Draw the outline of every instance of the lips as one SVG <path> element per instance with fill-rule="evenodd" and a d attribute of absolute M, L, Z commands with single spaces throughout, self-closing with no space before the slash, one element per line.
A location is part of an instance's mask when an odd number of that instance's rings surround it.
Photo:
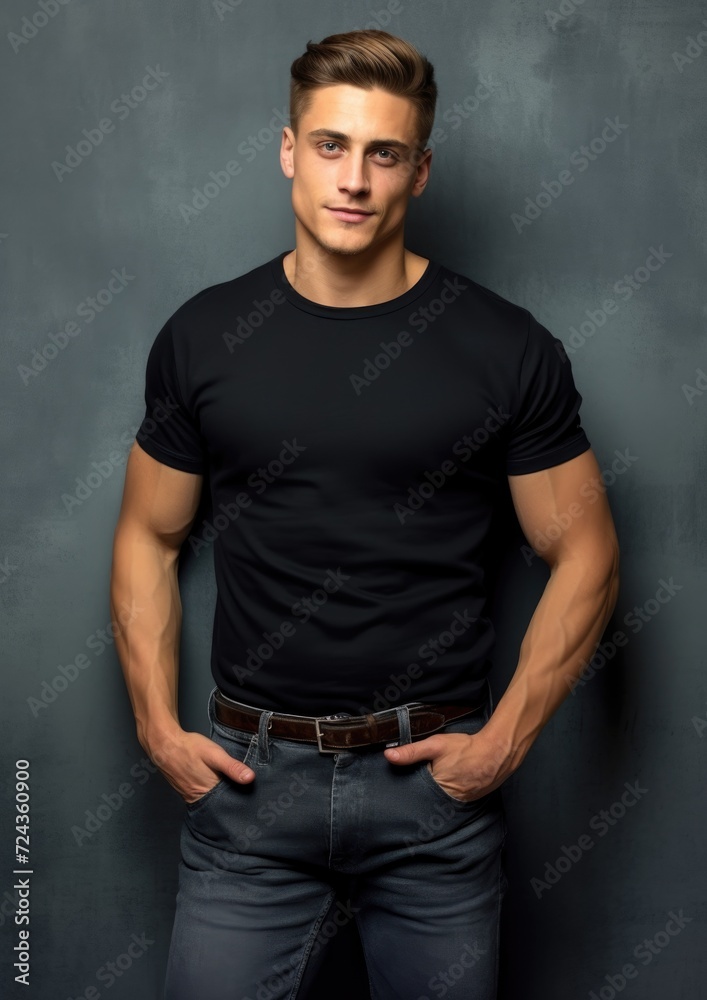
<path fill-rule="evenodd" d="M 352 210 L 335 208 L 327 208 L 337 218 L 343 221 L 352 222 L 358 222 L 363 221 L 371 216 L 374 213 L 368 212 L 364 212 L 356 210 Z"/>

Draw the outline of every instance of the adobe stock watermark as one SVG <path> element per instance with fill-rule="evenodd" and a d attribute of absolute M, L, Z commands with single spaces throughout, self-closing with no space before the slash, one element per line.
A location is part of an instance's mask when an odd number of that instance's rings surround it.
<path fill-rule="evenodd" d="M 695 372 L 696 378 L 694 385 L 684 383 L 681 388 L 684 396 L 690 406 L 693 406 L 695 397 L 701 397 L 707 389 L 707 374 L 701 368 L 697 368 Z"/>
<path fill-rule="evenodd" d="M 365 357 L 362 375 L 350 373 L 349 380 L 357 396 L 360 396 L 364 388 L 369 386 L 378 379 L 381 373 L 390 367 L 391 363 L 399 358 L 403 349 L 413 344 L 413 336 L 406 330 L 402 330 L 391 342 L 380 342 L 381 352 L 372 358 Z M 439 295 L 412 312 L 408 318 L 408 324 L 419 333 L 423 333 L 431 325 L 444 313 L 448 305 L 455 301 L 469 286 L 461 282 L 458 276 L 453 279 L 444 278 L 443 288 Z"/>
<path fill-rule="evenodd" d="M 421 846 L 434 839 L 438 839 L 441 832 L 449 821 L 459 816 L 459 811 L 464 810 L 476 800 L 462 801 L 449 796 L 445 802 L 438 801 L 427 817 L 418 819 L 416 838 L 405 836 L 404 841 L 407 852 L 412 855 L 417 853 Z M 485 789 L 495 780 L 500 769 L 510 757 L 522 749 L 517 745 L 509 747 L 497 747 L 491 752 L 491 756 L 476 765 L 476 778 L 482 781 Z M 481 799 L 491 793 L 484 790 L 481 794 Z M 426 765 L 428 773 L 432 774 L 428 761 Z"/>
<path fill-rule="evenodd" d="M 687 44 L 684 52 L 673 51 L 673 60 L 677 68 L 678 72 L 682 73 L 685 67 L 692 64 L 695 60 L 701 56 L 707 46 L 707 31 L 701 31 L 695 36 L 689 36 L 685 39 Z M 700 23 L 707 28 L 707 20 L 704 20 Z"/>
<path fill-rule="evenodd" d="M 473 90 L 439 114 L 437 118 L 449 125 L 451 131 L 456 131 L 490 99 L 504 94 L 504 86 L 488 74 L 480 75 Z M 424 148 L 416 147 L 405 160 L 401 160 L 397 169 L 410 175 L 414 173 L 429 151 L 446 142 L 449 137 L 448 128 L 437 124 L 431 131 L 427 144 Z M 504 101 L 510 100 L 503 96 Z"/>
<path fill-rule="evenodd" d="M 404 9 L 400 0 L 389 0 L 385 7 L 367 12 L 370 19 L 362 25 L 355 27 L 349 30 L 369 30 L 373 29 L 384 30 L 388 29 L 391 25 L 393 16 L 397 16 L 401 14 Z"/>
<path fill-rule="evenodd" d="M 529 196 L 525 198 L 525 210 L 521 213 L 512 213 L 510 218 L 518 234 L 540 217 L 543 212 L 577 179 L 570 168 L 561 171 L 556 180 L 543 181 L 541 185 L 543 189 L 533 198 Z M 588 145 L 582 145 L 570 155 L 569 161 L 572 166 L 577 168 L 578 175 L 584 173 L 592 162 L 596 161 L 617 138 L 630 126 L 626 123 L 621 123 L 617 115 L 613 118 L 605 117 L 606 124 L 600 135 L 592 139 Z"/>
<path fill-rule="evenodd" d="M 464 808 L 465 804 L 460 800 L 458 805 L 451 796 L 448 802 L 436 802 L 431 813 L 427 817 L 418 819 L 415 837 L 405 836 L 404 841 L 406 850 L 409 855 L 414 856 L 418 851 L 423 850 L 425 845 L 438 838 L 442 830 L 448 825 L 451 820 L 459 815 L 459 810 Z"/>
<path fill-rule="evenodd" d="M 438 117 L 450 126 L 451 131 L 456 131 L 487 101 L 492 97 L 502 92 L 502 86 L 488 74 L 484 76 L 480 74 L 478 78 L 478 82 L 474 90 L 459 101 L 455 102 Z M 447 129 L 441 126 L 435 126 L 430 134 L 427 148 L 434 150 L 436 146 L 444 143 L 448 137 Z"/>
<path fill-rule="evenodd" d="M 107 990 L 120 980 L 132 967 L 135 961 L 144 955 L 148 949 L 155 944 L 155 940 L 148 938 L 145 932 L 139 935 L 135 933 L 131 934 L 128 944 L 123 952 L 113 959 L 105 962 L 95 973 L 95 978 L 100 985 L 101 989 L 94 985 L 90 984 L 80 993 L 68 998 L 68 1000 L 99 1000 L 103 995 L 102 990 Z"/>
<path fill-rule="evenodd" d="M 450 821 L 458 817 L 461 810 L 466 810 L 470 803 L 449 796 L 446 801 L 440 801 L 436 802 L 431 812 L 425 817 L 418 819 L 415 837 L 405 836 L 404 841 L 407 853 L 414 856 L 420 849 L 424 850 L 424 845 L 439 838 L 441 832 Z M 511 753 L 515 753 L 519 748 L 515 746 L 509 749 L 504 748 L 495 753 L 496 761 L 490 759 L 482 765 L 477 765 L 478 777 L 486 779 L 486 787 L 496 778 L 499 768 Z M 429 766 L 426 763 L 427 771 L 431 773 Z M 482 797 L 490 793 L 483 792 Z"/>
<path fill-rule="evenodd" d="M 693 917 L 685 916 L 681 908 L 677 913 L 673 910 L 668 911 L 668 918 L 661 929 L 656 932 L 651 938 L 646 938 L 633 948 L 633 956 L 640 961 L 644 967 L 648 966 L 684 929 L 686 925 L 692 921 Z M 625 963 L 619 972 L 606 974 L 602 985 L 596 990 L 591 990 L 589 994 L 589 1000 L 614 1000 L 634 980 L 638 977 L 640 970 L 632 963 Z"/>
<path fill-rule="evenodd" d="M 637 634 L 658 615 L 664 606 L 670 602 L 679 591 L 683 589 L 683 585 L 676 584 L 671 576 L 667 581 L 661 577 L 653 596 L 649 598 L 641 605 L 637 605 L 625 614 L 623 621 L 633 635 Z M 565 676 L 565 680 L 573 696 L 577 688 L 583 686 L 614 658 L 619 648 L 626 646 L 630 636 L 621 630 L 616 630 L 609 641 L 599 643 L 597 650 L 589 661 L 581 661 L 582 667 L 578 676 L 574 673 Z"/>
<path fill-rule="evenodd" d="M 38 9 L 29 17 L 24 15 L 18 32 L 8 32 L 8 40 L 16 55 L 23 46 L 27 45 L 59 12 L 61 8 L 66 6 L 71 0 L 39 0 Z"/>
<path fill-rule="evenodd" d="M 288 619 L 284 619 L 272 632 L 265 631 L 261 634 L 264 641 L 255 648 L 248 646 L 245 667 L 239 663 L 230 664 L 237 681 L 242 684 L 271 659 L 276 651 L 282 648 L 286 639 L 292 637 L 297 631 L 295 624 Z M 339 591 L 352 578 L 338 567 L 335 571 L 330 569 L 326 571 L 321 587 L 315 589 L 311 594 L 302 596 L 292 604 L 290 611 L 300 624 L 305 624 L 327 603 L 331 596 Z"/>
<path fill-rule="evenodd" d="M 415 487 L 408 487 L 406 503 L 396 502 L 392 508 L 402 525 L 406 519 L 414 514 L 445 485 L 448 479 L 459 471 L 459 467 L 451 458 L 442 462 L 438 470 L 425 470 L 423 474 L 424 480 Z M 452 445 L 451 452 L 460 458 L 461 462 L 466 462 L 488 442 L 493 434 L 500 430 L 512 415 L 505 412 L 501 404 L 495 407 L 489 406 L 486 411 L 488 415 L 481 426 L 476 428 L 471 434 L 466 434 Z"/>
<path fill-rule="evenodd" d="M 567 511 L 551 514 L 551 521 L 543 531 L 538 530 L 533 537 L 532 543 L 520 545 L 520 551 L 528 566 L 551 547 L 571 525 L 585 513 L 587 507 L 576 500 L 568 506 Z M 602 470 L 599 477 L 592 477 L 581 485 L 579 492 L 582 497 L 586 499 L 588 504 L 593 504 L 638 460 L 638 456 L 633 456 L 628 447 L 622 451 L 615 449 L 614 453 L 616 457 L 609 467 Z"/>
<path fill-rule="evenodd" d="M 68 345 L 70 341 L 81 333 L 81 325 L 70 319 L 58 332 L 49 334 L 47 341 L 39 350 L 33 349 L 29 365 L 17 365 L 17 369 L 22 382 L 26 386 L 47 368 L 48 364 L 58 356 Z M 119 271 L 112 268 L 111 276 L 104 287 L 93 296 L 89 296 L 77 305 L 75 311 L 77 316 L 85 320 L 86 325 L 90 324 L 114 299 L 131 282 L 135 280 L 135 276 L 127 273 L 124 267 Z"/>
<path fill-rule="evenodd" d="M 306 953 L 310 943 L 310 932 L 308 931 L 301 940 L 300 947 L 291 950 L 291 956 L 284 964 L 277 960 L 271 964 L 272 972 L 266 979 L 258 980 L 253 995 L 256 1000 L 277 1000 L 286 995 L 291 996 L 294 977 L 299 973 L 302 955 Z M 341 928 L 350 924 L 361 908 L 354 905 L 349 897 L 346 901 L 337 898 L 326 919 L 319 928 L 309 951 L 309 960 L 313 959 L 325 945 L 335 937 Z M 251 1000 L 247 995 L 240 1000 Z"/>
<path fill-rule="evenodd" d="M 38 697 L 31 696 L 26 699 L 34 719 L 60 697 L 93 662 L 84 652 L 79 652 L 71 663 L 60 664 L 51 680 L 42 682 Z M 98 657 L 114 644 L 115 638 L 125 626 L 134 620 L 144 609 L 136 605 L 134 600 L 129 607 L 122 603 L 120 612 L 114 616 L 119 625 L 112 619 L 106 627 L 97 630 L 87 637 L 84 646 Z"/>
<path fill-rule="evenodd" d="M 587 319 L 580 322 L 578 326 L 570 326 L 570 332 L 566 342 L 556 343 L 556 349 L 564 361 L 568 355 L 573 355 L 601 328 L 606 324 L 608 317 L 616 314 L 619 310 L 620 304 L 627 302 L 650 280 L 652 274 L 660 270 L 673 253 L 665 251 L 662 243 L 659 248 L 651 247 L 644 264 L 639 266 L 630 274 L 626 274 L 613 285 L 614 294 L 620 299 L 619 303 L 612 299 L 605 299 L 600 307 L 593 310 L 585 309 Z"/>
<path fill-rule="evenodd" d="M 136 427 L 122 433 L 119 440 L 128 451 L 112 450 L 104 460 L 91 462 L 91 469 L 82 477 L 75 477 L 76 486 L 72 493 L 63 493 L 61 499 L 67 514 L 71 517 L 75 508 L 83 506 L 112 475 L 117 468 L 121 468 L 126 462 L 135 440 L 135 435 L 140 428 Z M 149 437 L 159 425 L 165 422 L 178 407 L 175 401 L 169 398 L 163 401 L 157 399 L 151 411 L 152 416 L 145 418 L 141 425 L 143 434 Z"/>
<path fill-rule="evenodd" d="M 74 146 L 66 145 L 66 155 L 63 161 L 53 160 L 51 166 L 58 181 L 62 183 L 65 175 L 73 173 L 92 153 L 101 144 L 107 135 L 115 131 L 115 123 L 111 117 L 103 117 L 94 128 L 81 130 L 83 138 L 78 140 Z M 170 74 L 160 68 L 158 63 L 155 68 L 149 66 L 145 67 L 146 72 L 140 83 L 135 85 L 128 93 L 123 93 L 111 102 L 110 109 L 119 121 L 124 121 L 132 111 L 144 103 L 150 92 L 154 91 Z"/>
<path fill-rule="evenodd" d="M 557 10 L 546 9 L 545 15 L 549 26 L 555 31 L 557 24 L 566 20 L 572 16 L 580 6 L 584 4 L 585 0 L 562 0 Z"/>
<path fill-rule="evenodd" d="M 254 308 L 244 317 L 239 314 L 234 321 L 235 333 L 224 331 L 222 337 L 230 354 L 234 353 L 236 345 L 241 345 L 274 314 L 276 306 L 281 305 L 287 302 L 287 298 L 281 290 L 276 288 L 272 290 L 268 297 L 260 301 L 253 299 L 252 304 Z"/>
<path fill-rule="evenodd" d="M 84 813 L 85 817 L 83 825 L 75 824 L 71 826 L 71 832 L 78 846 L 83 848 L 85 841 L 92 839 L 115 814 L 121 810 L 126 801 L 134 796 L 135 792 L 134 782 L 139 786 L 144 785 L 154 773 L 158 773 L 158 768 L 149 758 L 145 757 L 132 766 L 129 773 L 134 780 L 121 782 L 115 790 L 101 795 L 98 803 L 91 809 L 86 809 Z"/>
<path fill-rule="evenodd" d="M 428 666 L 432 666 L 455 644 L 457 639 L 482 620 L 470 614 L 468 608 L 462 611 L 455 611 L 447 627 L 436 636 L 429 638 L 419 646 L 416 656 Z M 385 688 L 374 690 L 371 705 L 359 705 L 359 714 L 366 714 L 387 710 L 405 694 L 409 691 L 413 681 L 419 679 L 424 672 L 416 660 L 410 663 L 402 673 L 390 673 Z"/>
<path fill-rule="evenodd" d="M 700 738 L 704 738 L 704 734 L 707 730 L 707 712 L 704 716 L 693 716 L 691 720 L 697 734 Z"/>
<path fill-rule="evenodd" d="M 6 919 L 13 918 L 12 922 L 14 922 L 14 918 L 19 912 L 20 901 L 19 892 L 16 890 L 13 896 L 9 891 L 5 890 L 2 897 L 2 901 L 0 904 L 0 928 L 4 926 Z M 12 888 L 17 889 L 14 885 Z"/>
<path fill-rule="evenodd" d="M 0 564 L 0 584 L 6 583 L 11 576 L 17 571 L 19 567 L 10 563 L 9 557 L 6 557 Z"/>
<path fill-rule="evenodd" d="M 212 5 L 218 16 L 220 21 L 224 20 L 226 14 L 234 11 L 243 4 L 243 0 L 212 0 Z"/>
<path fill-rule="evenodd" d="M 446 970 L 440 970 L 428 980 L 426 986 L 436 998 L 442 998 L 455 989 L 457 985 L 464 977 L 469 970 L 474 968 L 481 957 L 486 954 L 486 950 L 477 943 L 473 945 L 465 944 L 459 953 L 457 960 L 451 963 Z M 415 1000 L 432 1000 L 427 994 L 422 994 Z M 452 993 L 453 998 L 458 994 Z"/>
<path fill-rule="evenodd" d="M 241 491 L 228 503 L 219 503 L 217 512 L 210 521 L 206 519 L 202 520 L 203 530 L 200 537 L 193 534 L 188 535 L 191 550 L 197 556 L 225 530 L 240 517 L 241 513 L 252 505 L 253 499 L 246 491 Z M 297 443 L 297 439 L 293 437 L 292 441 L 282 440 L 283 447 L 276 458 L 272 459 L 266 467 L 260 467 L 248 477 L 247 484 L 260 496 L 270 485 L 278 480 L 301 454 L 306 450 L 306 446 Z"/>
<path fill-rule="evenodd" d="M 293 778 L 286 790 L 280 791 L 276 798 L 271 798 L 260 806 L 256 813 L 257 823 L 250 823 L 238 832 L 234 830 L 229 843 L 229 851 L 238 854 L 249 852 L 253 844 L 260 840 L 264 829 L 272 826 L 288 813 L 292 806 L 317 783 L 305 772 L 290 772 L 288 776 Z"/>
<path fill-rule="evenodd" d="M 554 861 L 546 861 L 542 877 L 531 877 L 530 883 L 538 899 L 557 884 L 584 856 L 590 850 L 595 846 L 596 842 L 590 833 L 583 833 L 569 846 L 562 844 L 559 849 L 560 853 Z M 589 829 L 596 833 L 598 838 L 602 838 L 625 817 L 629 809 L 635 806 L 648 791 L 637 782 L 630 784 L 625 782 L 623 791 L 619 798 L 593 816 L 588 823 Z"/>
<path fill-rule="evenodd" d="M 205 209 L 230 185 L 232 178 L 239 176 L 243 169 L 243 165 L 237 158 L 227 161 L 224 168 L 216 171 L 210 171 L 209 178 L 201 188 L 192 187 L 193 197 L 190 204 L 179 203 L 178 209 L 185 223 L 189 224 L 193 219 L 198 218 Z M 250 135 L 239 143 L 237 151 L 246 163 L 252 163 L 262 151 L 266 149 L 282 131 L 284 125 L 288 125 L 287 109 L 272 109 L 273 115 L 268 124 L 262 127 L 256 135 Z"/>

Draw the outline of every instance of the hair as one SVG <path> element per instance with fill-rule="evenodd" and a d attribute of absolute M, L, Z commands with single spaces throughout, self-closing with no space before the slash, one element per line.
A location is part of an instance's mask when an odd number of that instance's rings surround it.
<path fill-rule="evenodd" d="M 308 41 L 305 52 L 292 63 L 290 90 L 290 125 L 296 137 L 301 119 L 311 107 L 313 91 L 320 87 L 341 84 L 346 84 L 369 90 L 378 87 L 392 94 L 409 99 L 416 106 L 418 154 L 424 150 L 433 127 L 437 94 L 433 64 L 411 44 L 382 30 L 368 29 L 330 35 L 318 43 Z"/>

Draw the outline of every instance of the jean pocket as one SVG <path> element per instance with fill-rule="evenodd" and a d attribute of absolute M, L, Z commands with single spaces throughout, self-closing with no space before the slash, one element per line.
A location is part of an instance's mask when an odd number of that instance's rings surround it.
<path fill-rule="evenodd" d="M 431 771 L 432 764 L 431 760 L 426 759 L 419 762 L 416 772 L 423 783 L 437 795 L 440 800 L 453 805 L 456 809 L 469 810 L 485 808 L 494 796 L 493 792 L 471 800 L 462 800 L 450 794 L 435 778 Z M 482 729 L 488 719 L 488 714 L 484 712 L 477 712 L 467 717 L 452 721 L 432 735 L 455 733 L 474 735 Z"/>
<path fill-rule="evenodd" d="M 244 730 L 238 730 L 223 726 L 221 723 L 212 723 L 211 740 L 225 750 L 234 759 L 250 767 L 250 760 L 257 746 L 258 735 Z M 232 780 L 223 774 L 218 781 L 200 797 L 194 801 L 185 803 L 187 811 L 191 813 L 198 809 L 204 804 L 213 800 Z"/>

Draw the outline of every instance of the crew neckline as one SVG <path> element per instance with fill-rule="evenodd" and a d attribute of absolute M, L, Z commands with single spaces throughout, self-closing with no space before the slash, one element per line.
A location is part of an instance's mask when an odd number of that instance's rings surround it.
<path fill-rule="evenodd" d="M 345 307 L 325 305 L 302 296 L 290 283 L 283 266 L 284 257 L 293 252 L 292 250 L 285 250 L 271 260 L 271 269 L 276 282 L 287 299 L 296 307 L 311 314 L 331 319 L 364 319 L 393 312 L 407 307 L 426 291 L 438 275 L 441 265 L 430 258 L 425 270 L 415 284 L 404 293 L 386 301 L 370 305 Z"/>

